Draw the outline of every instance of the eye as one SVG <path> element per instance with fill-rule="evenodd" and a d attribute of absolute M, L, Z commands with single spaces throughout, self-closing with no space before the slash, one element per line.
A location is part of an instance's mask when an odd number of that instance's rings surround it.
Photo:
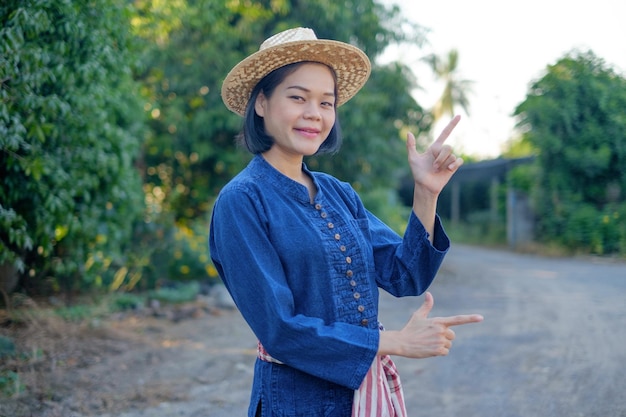
<path fill-rule="evenodd" d="M 321 105 L 325 107 L 333 108 L 334 106 L 334 102 L 322 102 Z"/>
<path fill-rule="evenodd" d="M 289 96 L 289 98 L 294 100 L 297 101 L 304 101 L 304 98 L 301 96 L 295 95 L 291 95 L 293 96 Z"/>

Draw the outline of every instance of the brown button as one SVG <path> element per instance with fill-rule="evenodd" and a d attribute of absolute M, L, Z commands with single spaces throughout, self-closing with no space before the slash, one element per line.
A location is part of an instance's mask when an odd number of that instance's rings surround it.
<path fill-rule="evenodd" d="M 335 240 L 340 240 L 341 236 L 338 232 L 337 234 L 334 235 Z"/>
<path fill-rule="evenodd" d="M 368 325 L 368 319 L 362 319 L 361 321 L 361 325 L 366 326 Z"/>
<path fill-rule="evenodd" d="M 334 228 L 334 224 L 330 222 L 327 224 L 327 225 L 329 229 L 333 229 Z"/>
<path fill-rule="evenodd" d="M 359 305 L 357 309 L 358 309 L 359 312 L 364 312 L 365 308 L 363 305 Z"/>
<path fill-rule="evenodd" d="M 360 297 L 360 293 L 356 292 L 357 293 L 353 293 L 355 294 L 353 295 L 355 299 L 359 299 Z"/>
<path fill-rule="evenodd" d="M 325 212 L 321 212 L 320 216 L 323 218 L 326 218 L 327 217 L 327 213 Z"/>
<path fill-rule="evenodd" d="M 354 287 L 358 284 L 356 282 L 355 280 L 351 280 L 350 283 L 351 286 Z"/>
<path fill-rule="evenodd" d="M 346 276 L 351 277 L 353 276 L 353 271 L 351 270 L 347 270 L 346 272 Z"/>
<path fill-rule="evenodd" d="M 351 257 L 346 257 L 346 263 L 351 264 L 352 262 L 352 261 Z"/>
<path fill-rule="evenodd" d="M 346 251 L 346 247 L 343 245 L 341 245 L 340 248 L 341 251 L 344 252 Z"/>
<path fill-rule="evenodd" d="M 315 205 L 315 209 L 317 210 L 321 210 L 322 207 L 321 204 L 320 205 L 319 203 Z"/>

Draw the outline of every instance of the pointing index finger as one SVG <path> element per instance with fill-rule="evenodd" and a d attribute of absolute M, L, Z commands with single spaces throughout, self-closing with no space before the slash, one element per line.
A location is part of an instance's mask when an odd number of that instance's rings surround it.
<path fill-rule="evenodd" d="M 454 326 L 481 322 L 484 320 L 483 316 L 478 314 L 472 314 L 470 315 L 460 315 L 445 317 L 438 317 L 433 319 L 434 322 L 450 327 L 450 326 Z"/>
<path fill-rule="evenodd" d="M 456 115 L 448 124 L 444 129 L 437 139 L 434 143 L 435 144 L 440 145 L 444 145 L 443 144 L 449 136 L 460 120 L 461 116 L 460 115 Z"/>

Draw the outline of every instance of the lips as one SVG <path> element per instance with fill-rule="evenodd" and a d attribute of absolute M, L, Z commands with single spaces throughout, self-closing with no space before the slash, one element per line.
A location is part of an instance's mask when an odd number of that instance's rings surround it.
<path fill-rule="evenodd" d="M 303 136 L 310 138 L 314 138 L 316 137 L 320 134 L 321 130 L 313 128 L 296 128 L 295 130 L 300 134 Z"/>
<path fill-rule="evenodd" d="M 311 128 L 296 128 L 296 130 L 297 130 L 304 133 L 315 134 L 319 134 L 320 132 L 320 130 L 319 129 Z"/>

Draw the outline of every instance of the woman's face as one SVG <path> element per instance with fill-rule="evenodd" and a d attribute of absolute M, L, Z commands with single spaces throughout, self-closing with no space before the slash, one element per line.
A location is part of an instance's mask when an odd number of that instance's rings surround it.
<path fill-rule="evenodd" d="M 274 143 L 268 153 L 282 154 L 289 157 L 301 157 L 315 154 L 330 132 L 335 122 L 335 82 L 331 69 L 322 64 L 314 63 L 304 63 L 282 81 L 275 89 L 270 98 L 266 97 L 262 92 L 258 96 L 255 103 L 255 112 L 264 119 L 264 126 L 266 133 L 274 138 Z"/>

